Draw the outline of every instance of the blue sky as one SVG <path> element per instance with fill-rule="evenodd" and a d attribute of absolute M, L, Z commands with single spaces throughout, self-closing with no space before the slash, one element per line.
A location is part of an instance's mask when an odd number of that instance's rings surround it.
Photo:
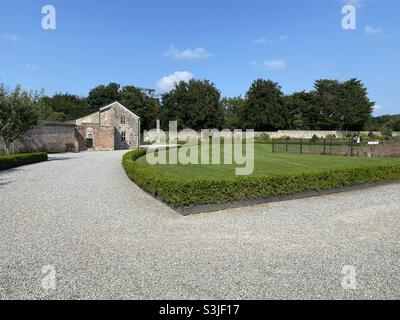
<path fill-rule="evenodd" d="M 211 79 L 226 96 L 243 95 L 255 78 L 268 78 L 280 83 L 285 93 L 311 89 L 315 79 L 326 78 L 345 80 L 355 76 L 361 79 L 369 89 L 371 99 L 378 104 L 375 114 L 400 113 L 400 2 L 396 0 L 245 0 L 201 0 L 140 1 L 128 0 L 99 1 L 91 0 L 50 0 L 46 1 L 28 0 L 0 0 L 0 81 L 10 86 L 21 84 L 26 88 L 43 89 L 50 95 L 58 91 L 84 95 L 96 85 L 116 82 L 123 85 L 132 84 L 143 87 L 155 88 L 160 92 L 167 90 L 174 80 L 191 78 Z M 355 5 L 357 12 L 357 30 L 344 30 L 341 25 L 342 16 L 341 9 L 347 3 Z M 43 30 L 41 26 L 43 5 L 54 5 L 57 13 L 57 30 Z"/>

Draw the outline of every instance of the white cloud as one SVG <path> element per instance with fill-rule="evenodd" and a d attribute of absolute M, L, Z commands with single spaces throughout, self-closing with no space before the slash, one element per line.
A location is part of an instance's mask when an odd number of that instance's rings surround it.
<path fill-rule="evenodd" d="M 367 36 L 379 36 L 384 34 L 384 32 L 383 28 L 379 27 L 367 26 L 364 29 L 364 34 Z"/>
<path fill-rule="evenodd" d="M 289 39 L 291 37 L 288 35 L 282 35 L 279 37 L 279 41 L 285 41 Z"/>
<path fill-rule="evenodd" d="M 175 84 L 180 82 L 183 81 L 187 82 L 195 77 L 194 76 L 193 74 L 187 71 L 178 71 L 170 75 L 164 77 L 160 79 L 157 83 L 157 87 L 160 91 L 164 92 L 168 92 L 172 90 L 174 88 Z"/>
<path fill-rule="evenodd" d="M 10 54 L 6 54 L 4 55 L 0 55 L 0 61 L 7 61 L 11 60 L 15 58 L 15 56 Z"/>
<path fill-rule="evenodd" d="M 282 35 L 275 39 L 269 39 L 265 37 L 261 37 L 253 41 L 253 45 L 257 45 L 272 44 L 277 41 L 281 42 L 289 39 L 291 37 L 288 35 Z"/>
<path fill-rule="evenodd" d="M 25 67 L 26 69 L 31 70 L 38 70 L 39 68 L 38 66 L 30 64 L 26 64 Z"/>
<path fill-rule="evenodd" d="M 373 113 L 374 115 L 378 115 L 384 113 L 384 107 L 380 105 L 375 104 L 373 108 Z"/>
<path fill-rule="evenodd" d="M 15 34 L 8 33 L 4 33 L 0 35 L 0 39 L 6 41 L 17 41 L 19 39 L 17 35 Z"/>
<path fill-rule="evenodd" d="M 262 64 L 263 67 L 270 71 L 275 71 L 285 69 L 287 66 L 286 62 L 285 62 L 282 60 L 266 60 L 268 61 L 264 61 Z"/>
<path fill-rule="evenodd" d="M 209 58 L 209 57 L 213 55 L 205 49 L 201 47 L 200 47 L 194 49 L 190 49 L 180 50 L 174 47 L 175 46 L 170 46 L 168 50 L 164 53 L 164 56 L 176 59 L 193 60 L 197 60 Z"/>
<path fill-rule="evenodd" d="M 272 41 L 267 39 L 268 38 L 263 37 L 261 38 L 259 38 L 253 41 L 254 46 L 255 45 L 268 44 L 272 43 Z"/>

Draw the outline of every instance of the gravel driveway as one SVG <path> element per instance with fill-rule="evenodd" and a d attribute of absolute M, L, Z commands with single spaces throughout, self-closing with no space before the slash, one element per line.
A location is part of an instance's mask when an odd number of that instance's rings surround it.
<path fill-rule="evenodd" d="M 220 212 L 183 217 L 143 192 L 126 177 L 121 165 L 122 151 L 53 155 L 50 161 L 0 173 L 0 299 L 154 299 L 256 299 L 383 298 L 400 299 L 400 183 L 361 191 L 262 205 L 249 208 L 224 210 Z M 342 289 L 342 268 L 348 265 L 356 268 L 356 290 Z M 56 273 L 56 290 L 45 290 L 42 286 L 42 269 L 46 266 L 53 266 Z"/>

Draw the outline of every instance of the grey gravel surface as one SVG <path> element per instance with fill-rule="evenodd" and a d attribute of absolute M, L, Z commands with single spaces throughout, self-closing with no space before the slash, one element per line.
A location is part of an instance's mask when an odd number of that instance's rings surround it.
<path fill-rule="evenodd" d="M 142 191 L 127 178 L 121 166 L 122 151 L 52 155 L 51 161 L 15 169 L 0 173 L 0 299 L 277 299 L 400 299 L 400 185 L 396 184 L 345 193 L 183 217 Z M 342 289 L 342 268 L 347 265 L 356 267 L 357 290 Z M 57 282 L 56 290 L 45 290 L 42 286 L 42 267 L 51 265 L 55 267 Z"/>

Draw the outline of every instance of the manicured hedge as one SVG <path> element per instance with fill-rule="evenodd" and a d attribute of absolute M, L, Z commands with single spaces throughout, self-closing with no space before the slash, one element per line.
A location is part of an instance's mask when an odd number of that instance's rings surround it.
<path fill-rule="evenodd" d="M 281 174 L 266 176 L 251 176 L 228 180 L 186 180 L 158 175 L 149 167 L 138 164 L 134 162 L 147 153 L 143 150 L 137 150 L 124 155 L 123 165 L 129 177 L 145 190 L 160 198 L 170 205 L 177 207 L 187 207 L 208 204 L 219 204 L 234 201 L 268 198 L 273 196 L 288 195 L 306 191 L 318 191 L 342 187 L 400 179 L 400 165 L 380 165 L 357 168 L 349 168 L 307 173 Z"/>
<path fill-rule="evenodd" d="M 0 156 L 0 170 L 3 170 L 21 166 L 35 163 L 48 160 L 48 156 L 47 153 L 21 153 L 23 154 L 1 155 Z"/>

